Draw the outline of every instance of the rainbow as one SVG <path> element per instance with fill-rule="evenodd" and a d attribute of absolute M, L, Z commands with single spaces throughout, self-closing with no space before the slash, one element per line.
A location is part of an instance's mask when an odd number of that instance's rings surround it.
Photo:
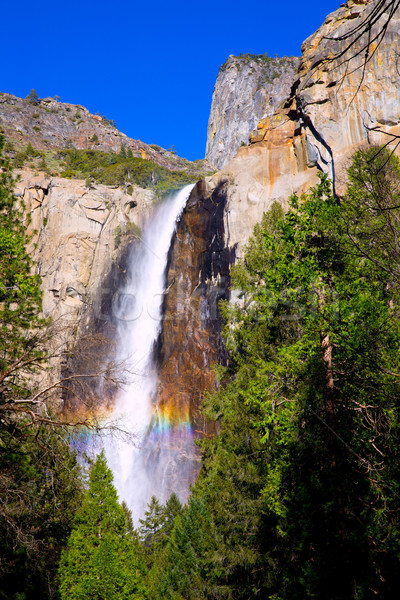
<path fill-rule="evenodd" d="M 172 404 L 166 404 L 168 405 L 156 406 L 153 414 L 149 428 L 149 436 L 167 436 L 173 433 L 183 435 L 186 437 L 193 435 L 193 430 L 190 418 L 188 407 L 183 407 Z"/>

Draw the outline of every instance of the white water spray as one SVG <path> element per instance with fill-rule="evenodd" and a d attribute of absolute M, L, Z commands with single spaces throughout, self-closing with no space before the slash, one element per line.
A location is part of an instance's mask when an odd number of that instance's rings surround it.
<path fill-rule="evenodd" d="M 156 208 L 144 228 L 141 240 L 132 250 L 129 261 L 128 281 L 113 306 L 114 315 L 117 319 L 118 341 L 117 361 L 128 364 L 131 372 L 130 381 L 124 390 L 120 392 L 117 398 L 112 419 L 117 421 L 120 428 L 131 434 L 131 438 L 114 436 L 104 439 L 103 442 L 108 463 L 114 474 L 114 482 L 119 493 L 120 501 L 125 500 L 132 512 L 135 520 L 142 516 L 152 494 L 158 494 L 161 483 L 154 480 L 155 474 L 150 473 L 141 453 L 141 447 L 148 431 L 155 409 L 153 403 L 156 390 L 157 378 L 154 367 L 154 346 L 160 333 L 162 324 L 162 307 L 165 289 L 165 272 L 170 245 L 177 223 L 193 187 L 189 185 L 172 196 Z"/>

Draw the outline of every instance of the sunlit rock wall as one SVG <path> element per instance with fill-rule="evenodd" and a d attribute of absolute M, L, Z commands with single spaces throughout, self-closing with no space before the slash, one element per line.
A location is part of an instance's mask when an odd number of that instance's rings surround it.
<path fill-rule="evenodd" d="M 318 181 L 318 171 L 328 173 L 338 194 L 344 191 L 346 180 L 346 170 L 356 149 L 366 145 L 387 143 L 400 134 L 400 8 L 385 30 L 387 13 L 374 23 L 371 29 L 360 35 L 360 29 L 376 6 L 376 1 L 350 0 L 327 18 L 319 30 L 304 42 L 302 49 L 303 53 L 297 79 L 288 98 L 272 116 L 262 119 L 251 136 L 251 146 L 240 148 L 233 160 L 221 171 L 205 181 L 210 191 L 222 180 L 229 180 L 225 216 L 226 243 L 230 247 L 237 246 L 240 254 L 253 228 L 275 199 L 285 206 L 291 193 L 303 193 Z M 378 34 L 384 30 L 386 35 L 381 39 Z"/>
<path fill-rule="evenodd" d="M 273 113 L 280 104 L 289 95 L 291 86 L 294 80 L 299 59 L 294 57 L 279 57 L 271 58 L 266 55 L 254 55 L 247 54 L 239 56 L 231 55 L 221 67 L 218 74 L 213 94 L 207 134 L 206 157 L 215 167 L 221 169 L 234 157 L 241 144 L 247 145 L 251 131 L 255 128 L 260 119 Z"/>
<path fill-rule="evenodd" d="M 154 199 L 152 191 L 134 188 L 132 195 L 126 194 L 120 189 L 99 185 L 88 187 L 84 181 L 53 177 L 26 169 L 20 172 L 15 191 L 18 198 L 24 203 L 27 220 L 27 231 L 31 236 L 29 251 L 33 259 L 34 271 L 41 276 L 43 295 L 43 316 L 52 318 L 49 343 L 50 368 L 42 373 L 38 384 L 42 390 L 65 376 L 65 353 L 74 349 L 75 357 L 73 362 L 83 372 L 93 372 L 104 365 L 110 345 L 105 339 L 100 345 L 99 331 L 110 334 L 110 295 L 113 291 L 106 276 L 115 269 L 122 269 L 124 249 L 140 231 L 141 224 L 151 208 Z M 60 394 L 56 392 L 53 401 L 58 403 Z M 90 353 L 87 348 L 90 336 Z M 85 346 L 85 358 L 82 353 Z"/>

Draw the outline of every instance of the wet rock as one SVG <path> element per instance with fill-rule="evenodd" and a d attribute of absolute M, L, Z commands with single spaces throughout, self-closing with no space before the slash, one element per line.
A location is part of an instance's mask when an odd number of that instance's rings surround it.
<path fill-rule="evenodd" d="M 223 181 L 211 192 L 202 181 L 194 189 L 184 212 L 170 250 L 167 273 L 167 290 L 164 302 L 164 322 L 157 349 L 159 372 L 159 379 L 157 403 L 160 410 L 174 416 L 173 427 L 177 428 L 189 418 L 196 438 L 212 434 L 216 427 L 205 421 L 201 413 L 201 404 L 205 394 L 215 389 L 216 381 L 214 365 L 226 363 L 226 354 L 221 337 L 221 320 L 218 304 L 220 300 L 229 298 L 230 267 L 234 259 L 234 249 L 228 250 L 225 244 L 224 218 L 227 184 Z M 193 482 L 198 470 L 198 448 L 192 444 L 188 484 Z"/>

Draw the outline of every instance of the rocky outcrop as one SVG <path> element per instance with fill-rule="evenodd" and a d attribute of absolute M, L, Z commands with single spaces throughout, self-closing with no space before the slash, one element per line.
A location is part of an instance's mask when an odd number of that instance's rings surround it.
<path fill-rule="evenodd" d="M 274 113 L 277 107 L 288 97 L 300 59 L 293 57 L 272 58 L 265 55 L 254 55 L 246 54 L 238 56 L 231 55 L 221 67 L 218 75 L 213 94 L 207 135 L 206 158 L 216 167 L 221 169 L 233 158 L 241 145 L 247 145 L 250 133 L 261 119 Z"/>
<path fill-rule="evenodd" d="M 381 65 L 393 60 L 399 41 L 398 20 L 393 21 L 384 40 L 366 69 L 362 81 L 362 56 L 356 54 L 361 45 L 349 48 L 349 57 L 357 69 L 347 82 L 343 64 L 331 60 L 341 46 L 333 41 L 338 37 L 346 35 L 352 27 L 359 25 L 368 6 L 350 2 L 327 18 L 321 30 L 305 42 L 299 77 L 285 103 L 270 117 L 262 120 L 253 135 L 250 146 L 240 148 L 235 158 L 221 171 L 196 186 L 185 210 L 170 252 L 165 303 L 165 319 L 158 349 L 159 367 L 158 411 L 176 415 L 176 427 L 188 417 L 199 437 L 213 433 L 212 427 L 204 422 L 199 409 L 205 393 L 214 389 L 217 382 L 212 363 L 223 363 L 226 359 L 221 336 L 221 323 L 218 311 L 218 299 L 228 297 L 230 266 L 249 238 L 253 228 L 274 200 L 284 205 L 292 192 L 302 193 L 315 183 L 319 171 L 325 171 L 334 177 L 337 192 L 349 157 L 361 144 L 386 140 L 386 133 L 396 132 L 400 117 L 400 104 L 398 100 L 400 78 L 393 67 L 384 73 Z M 172 480 L 177 473 L 183 474 L 180 481 L 191 482 L 196 472 L 196 454 L 193 446 L 184 445 L 180 448 L 179 460 L 168 475 Z M 375 111 L 371 89 L 380 99 Z M 380 68 L 380 75 L 374 80 L 374 71 Z M 368 122 L 364 122 L 366 110 L 371 117 Z M 382 128 L 380 133 L 374 131 L 375 124 Z"/>
<path fill-rule="evenodd" d="M 272 116 L 262 119 L 250 139 L 250 146 L 240 148 L 234 159 L 220 172 L 205 181 L 210 194 L 222 180 L 229 180 L 225 218 L 226 244 L 241 249 L 248 239 L 255 224 L 275 200 L 285 205 L 291 193 L 301 194 L 316 183 L 319 170 L 328 173 L 333 181 L 336 193 L 340 194 L 344 190 L 347 166 L 354 151 L 363 145 L 387 143 L 400 134 L 400 72 L 399 65 L 400 43 L 400 8 L 386 27 L 387 13 L 367 27 L 370 15 L 376 5 L 376 1 L 351 0 L 328 16 L 319 30 L 304 42 L 298 77 L 287 100 Z M 379 32 L 385 32 L 381 38 Z"/>
<path fill-rule="evenodd" d="M 34 104 L 26 99 L 18 98 L 10 94 L 0 92 L 0 128 L 4 133 L 7 139 L 13 141 L 17 147 L 25 146 L 29 143 L 39 150 L 59 149 L 72 146 L 78 149 L 87 149 L 119 152 L 123 144 L 127 152 L 130 147 L 133 156 L 150 160 L 171 170 L 180 171 L 186 171 L 194 177 L 201 177 L 203 171 L 211 171 L 210 165 L 204 161 L 197 161 L 191 162 L 175 154 L 156 145 L 150 145 L 130 138 L 118 130 L 113 122 L 100 114 L 93 115 L 83 106 L 60 102 L 53 98 L 38 99 Z"/>
<path fill-rule="evenodd" d="M 23 169 L 16 185 L 16 195 L 24 201 L 26 212 L 31 216 L 27 231 L 32 235 L 31 249 L 36 269 L 42 280 L 44 316 L 50 316 L 55 320 L 62 318 L 76 324 L 87 313 L 100 315 L 102 298 L 105 293 L 104 280 L 112 265 L 116 260 L 124 240 L 140 233 L 140 228 L 154 201 L 154 195 L 152 191 L 134 187 L 132 195 L 126 194 L 119 188 L 112 188 L 102 185 L 87 186 L 84 181 L 53 177 Z"/>

